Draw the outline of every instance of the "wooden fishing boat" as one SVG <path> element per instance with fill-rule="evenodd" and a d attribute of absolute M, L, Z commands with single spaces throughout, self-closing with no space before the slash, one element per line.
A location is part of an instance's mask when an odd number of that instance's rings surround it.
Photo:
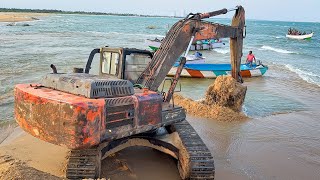
<path fill-rule="evenodd" d="M 287 38 L 300 40 L 311 39 L 314 34 L 313 31 L 312 33 L 303 35 L 291 35 L 287 34 L 286 36 Z"/>
<path fill-rule="evenodd" d="M 190 50 L 190 51 L 203 50 L 209 50 L 217 48 L 220 48 L 224 46 L 225 44 L 224 42 L 220 41 L 205 41 L 201 42 L 198 42 L 194 44 L 191 45 Z M 161 44 L 161 41 L 163 40 L 155 38 L 157 39 L 147 39 L 146 38 L 145 43 L 152 51 L 156 51 L 160 46 Z"/>
<path fill-rule="evenodd" d="M 181 75 L 181 77 L 197 78 L 216 78 L 217 76 L 224 75 L 229 75 L 231 72 L 231 64 L 186 64 L 183 69 Z M 243 63 L 240 67 L 242 77 L 255 77 L 264 75 L 268 69 L 268 66 L 263 65 L 259 65 L 259 66 L 254 65 L 251 67 Z M 168 74 L 168 76 L 173 76 L 176 72 L 178 64 L 177 62 L 172 68 Z"/>
<path fill-rule="evenodd" d="M 209 50 L 217 48 L 221 48 L 226 44 L 224 43 L 220 40 L 201 40 L 203 41 L 198 41 L 194 44 L 191 45 L 190 50 Z"/>

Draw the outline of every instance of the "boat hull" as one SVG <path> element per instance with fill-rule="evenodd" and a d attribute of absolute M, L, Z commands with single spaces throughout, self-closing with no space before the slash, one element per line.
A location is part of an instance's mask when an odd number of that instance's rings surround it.
<path fill-rule="evenodd" d="M 229 64 L 189 64 L 182 70 L 181 77 L 194 78 L 215 78 L 222 75 L 227 75 L 231 74 L 231 65 Z M 247 78 L 252 77 L 256 77 L 264 75 L 268 69 L 268 67 L 266 66 L 261 66 L 250 68 L 243 64 L 242 66 L 241 64 L 241 70 L 240 72 L 242 77 L 246 77 Z M 168 74 L 168 76 L 172 76 L 176 73 L 177 67 L 172 67 Z"/>
<path fill-rule="evenodd" d="M 186 64 L 201 64 L 205 63 L 205 59 L 198 59 L 196 60 L 188 60 L 187 59 Z"/>
<path fill-rule="evenodd" d="M 314 33 L 312 31 L 312 33 L 304 35 L 288 35 L 287 33 L 286 37 L 292 39 L 302 40 L 307 39 L 311 39 Z"/>

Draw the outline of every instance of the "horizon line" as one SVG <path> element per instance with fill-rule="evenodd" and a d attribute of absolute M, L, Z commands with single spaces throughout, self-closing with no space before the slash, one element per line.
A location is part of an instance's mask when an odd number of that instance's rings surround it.
<path fill-rule="evenodd" d="M 78 10 L 74 11 L 70 10 L 52 9 L 39 9 L 21 8 L 10 8 L 0 7 L 0 12 L 13 12 L 15 11 L 1 11 L 4 10 L 17 10 L 16 12 L 19 12 L 19 10 L 31 11 L 35 11 L 35 13 L 42 13 L 36 11 L 53 11 L 51 12 L 45 12 L 48 13 L 59 13 L 59 12 L 67 14 L 77 14 L 96 15 L 108 15 L 127 16 L 132 16 L 151 17 L 159 17 L 178 18 L 185 18 L 182 16 L 177 16 L 163 15 L 159 15 L 153 14 L 155 15 L 147 14 L 143 14 L 145 13 L 140 14 L 125 12 L 127 13 L 111 12 L 91 11 L 84 11 Z M 245 20 L 262 21 L 282 22 L 286 22 L 305 23 L 320 23 L 320 21 L 304 21 L 284 20 L 279 20 L 263 19 L 259 19 L 249 18 Z M 233 19 L 225 17 L 223 18 L 216 17 L 212 17 L 212 19 L 216 18 L 221 19 Z M 58 12 L 53 12 L 56 11 Z"/>

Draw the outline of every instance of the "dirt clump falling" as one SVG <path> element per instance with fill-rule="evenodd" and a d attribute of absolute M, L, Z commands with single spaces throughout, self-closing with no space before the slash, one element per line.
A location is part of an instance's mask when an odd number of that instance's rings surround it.
<path fill-rule="evenodd" d="M 242 106 L 245 98 L 247 87 L 242 85 L 235 80 L 235 79 L 230 76 L 218 76 L 218 77 L 213 84 L 209 86 L 208 90 L 206 91 L 204 103 L 208 105 L 214 105 L 226 107 L 231 109 L 237 112 L 239 112 L 242 110 Z"/>
<path fill-rule="evenodd" d="M 248 118 L 241 112 L 243 103 L 244 101 L 247 88 L 239 83 L 234 79 L 230 76 L 219 76 L 212 85 L 209 86 L 205 94 L 205 99 L 199 101 L 195 101 L 189 98 L 185 98 L 180 95 L 175 94 L 174 99 L 174 103 L 181 106 L 186 109 L 187 113 L 191 115 L 203 117 L 213 119 L 220 121 L 235 121 L 244 120 Z"/>

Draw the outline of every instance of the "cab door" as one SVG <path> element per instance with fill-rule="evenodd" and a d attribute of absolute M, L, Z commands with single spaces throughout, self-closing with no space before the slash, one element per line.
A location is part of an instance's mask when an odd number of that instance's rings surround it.
<path fill-rule="evenodd" d="M 120 67 L 122 67 L 122 61 L 121 61 L 123 57 L 122 55 L 122 51 L 121 49 L 105 48 L 101 48 L 100 53 L 100 75 L 104 76 L 109 75 L 117 77 L 120 79 L 122 79 L 122 71 Z"/>

